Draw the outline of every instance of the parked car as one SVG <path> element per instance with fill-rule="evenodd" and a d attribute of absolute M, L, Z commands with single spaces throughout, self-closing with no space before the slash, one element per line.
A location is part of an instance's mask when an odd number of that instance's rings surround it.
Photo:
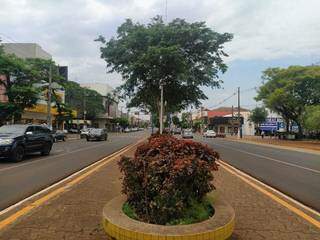
<path fill-rule="evenodd" d="M 96 140 L 102 140 L 106 141 L 108 136 L 107 131 L 106 129 L 96 128 L 91 128 L 87 136 L 86 137 L 87 141 Z"/>
<path fill-rule="evenodd" d="M 173 134 L 181 134 L 181 128 L 174 128 L 173 130 Z"/>
<path fill-rule="evenodd" d="M 216 136 L 216 132 L 212 130 L 207 130 L 207 131 L 203 133 L 203 137 L 210 138 L 215 138 Z"/>
<path fill-rule="evenodd" d="M 65 131 L 61 130 L 57 130 L 53 132 L 53 138 L 54 142 L 56 142 L 60 140 L 61 141 L 65 141 L 67 137 Z"/>
<path fill-rule="evenodd" d="M 43 155 L 49 155 L 53 144 L 53 137 L 51 131 L 46 127 L 39 125 L 31 125 L 16 124 L 12 125 L 5 125 L 0 128 L 0 157 L 7 157 L 11 160 L 15 162 L 21 161 L 26 153 L 40 152 L 42 156 Z"/>
<path fill-rule="evenodd" d="M 193 138 L 193 133 L 191 129 L 184 129 L 182 132 L 182 138 Z"/>
<path fill-rule="evenodd" d="M 131 132 L 131 129 L 127 127 L 127 128 L 124 129 L 124 132 L 129 133 L 127 132 Z"/>
<path fill-rule="evenodd" d="M 134 127 L 130 130 L 134 132 L 139 130 L 138 129 L 137 127 L 136 127 Z"/>
<path fill-rule="evenodd" d="M 71 133 L 79 133 L 79 130 L 74 128 L 72 128 L 68 130 L 70 134 Z"/>

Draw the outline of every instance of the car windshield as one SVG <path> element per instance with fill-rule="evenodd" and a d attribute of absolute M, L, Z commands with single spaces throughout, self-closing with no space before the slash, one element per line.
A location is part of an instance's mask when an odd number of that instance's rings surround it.
<path fill-rule="evenodd" d="M 21 134 L 25 132 L 26 128 L 26 126 L 22 125 L 5 125 L 1 127 L 0 128 L 0 134 Z"/>

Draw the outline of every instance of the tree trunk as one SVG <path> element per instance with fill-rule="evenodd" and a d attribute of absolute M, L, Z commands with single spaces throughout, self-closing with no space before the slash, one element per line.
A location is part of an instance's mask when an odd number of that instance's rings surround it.
<path fill-rule="evenodd" d="M 298 129 L 298 138 L 302 138 L 303 136 L 303 131 L 301 123 L 298 123 L 297 121 Z"/>
<path fill-rule="evenodd" d="M 286 131 L 288 134 L 289 130 L 289 122 L 291 122 L 287 119 L 285 119 L 286 127 Z"/>

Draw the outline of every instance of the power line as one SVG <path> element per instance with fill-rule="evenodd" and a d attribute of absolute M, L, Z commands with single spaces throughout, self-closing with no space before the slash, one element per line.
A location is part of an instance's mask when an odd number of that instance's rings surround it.
<path fill-rule="evenodd" d="M 238 93 L 236 92 L 233 93 L 229 96 L 216 104 L 210 108 L 214 108 L 224 103 L 230 99 Z"/>

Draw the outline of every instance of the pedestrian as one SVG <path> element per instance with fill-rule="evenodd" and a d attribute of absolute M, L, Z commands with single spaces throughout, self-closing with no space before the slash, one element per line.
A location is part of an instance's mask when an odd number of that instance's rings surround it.
<path fill-rule="evenodd" d="M 263 140 L 265 133 L 262 129 L 261 136 Z"/>

